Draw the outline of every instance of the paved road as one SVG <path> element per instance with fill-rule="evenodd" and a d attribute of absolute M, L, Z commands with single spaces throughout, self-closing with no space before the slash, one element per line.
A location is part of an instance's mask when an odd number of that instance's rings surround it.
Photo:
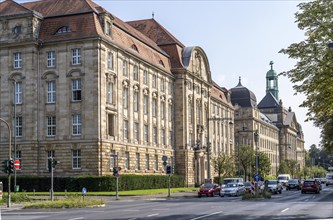
<path fill-rule="evenodd" d="M 173 194 L 169 200 L 166 195 L 145 197 L 125 197 L 117 201 L 113 197 L 109 198 L 105 207 L 101 208 L 71 209 L 49 210 L 3 210 L 1 220 L 30 220 L 41 219 L 78 220 L 112 219 L 127 220 L 137 220 L 146 219 L 153 220 L 157 219 L 188 220 L 235 219 L 257 220 L 276 219 L 298 219 L 302 220 L 307 219 L 318 219 L 333 220 L 333 187 L 323 187 L 323 191 L 319 194 L 301 194 L 300 191 L 285 191 L 281 194 L 273 195 L 271 199 L 265 199 L 254 201 L 242 201 L 240 197 L 207 197 L 197 198 L 194 193 L 188 194 L 184 198 L 184 194 Z"/>

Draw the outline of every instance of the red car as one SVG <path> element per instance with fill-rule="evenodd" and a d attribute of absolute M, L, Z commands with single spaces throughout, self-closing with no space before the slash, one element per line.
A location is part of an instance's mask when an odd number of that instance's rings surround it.
<path fill-rule="evenodd" d="M 318 193 L 316 194 L 320 193 L 320 186 L 316 180 L 312 179 L 310 180 L 304 180 L 303 185 L 302 183 L 301 193 L 311 192 Z"/>
<path fill-rule="evenodd" d="M 220 193 L 221 188 L 218 184 L 206 183 L 204 184 L 203 184 L 200 188 L 198 192 L 198 197 L 202 197 L 200 196 L 204 195 L 213 197 L 215 195 L 219 195 Z"/>

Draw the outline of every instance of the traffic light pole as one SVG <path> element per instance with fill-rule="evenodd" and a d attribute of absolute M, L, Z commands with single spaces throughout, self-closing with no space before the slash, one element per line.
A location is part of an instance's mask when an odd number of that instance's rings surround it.
<path fill-rule="evenodd" d="M 0 117 L 0 121 L 4 122 L 6 125 L 8 129 L 9 135 L 9 148 L 8 146 L 9 150 L 8 160 L 9 162 L 12 158 L 11 157 L 11 130 L 9 125 L 8 122 L 1 118 Z M 11 188 L 10 189 L 11 185 L 11 176 L 9 172 L 8 173 L 8 192 L 7 207 L 10 208 L 11 202 L 11 198 L 10 194 Z"/>
<path fill-rule="evenodd" d="M 49 157 L 51 158 L 51 200 L 53 203 L 54 199 L 54 195 L 53 186 L 54 188 L 53 183 L 53 167 L 54 161 L 53 157 Z"/>

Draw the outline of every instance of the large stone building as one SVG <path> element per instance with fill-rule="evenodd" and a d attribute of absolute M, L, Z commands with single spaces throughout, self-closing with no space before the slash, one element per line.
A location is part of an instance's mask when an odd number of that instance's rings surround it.
<path fill-rule="evenodd" d="M 234 111 L 228 90 L 213 82 L 207 55 L 201 47 L 186 47 L 154 19 L 128 22 L 124 22 L 90 0 L 46 0 L 19 4 L 12 0 L 6 0 L 0 3 L 0 106 L 0 117 L 8 122 L 13 126 L 15 157 L 21 160 L 21 170 L 17 170 L 17 175 L 47 175 L 47 159 L 51 156 L 60 161 L 55 170 L 55 175 L 69 176 L 82 175 L 110 175 L 113 166 L 122 166 L 122 173 L 152 174 L 163 174 L 164 170 L 161 158 L 165 155 L 177 174 L 183 175 L 188 186 L 200 184 L 213 173 L 208 152 L 212 152 L 211 158 L 220 151 L 230 155 L 234 152 L 234 132 L 233 123 Z M 0 130 L 1 146 L 0 160 L 8 158 L 8 134 L 2 125 Z"/>
<path fill-rule="evenodd" d="M 274 175 L 278 174 L 278 170 L 281 162 L 287 160 L 292 160 L 297 161 L 299 168 L 304 168 L 304 135 L 301 126 L 297 121 L 295 113 L 291 111 L 291 108 L 285 110 L 281 99 L 278 103 L 278 95 L 279 91 L 278 86 L 278 77 L 276 73 L 273 69 L 273 62 L 270 62 L 271 68 L 266 74 L 266 95 L 258 104 L 255 94 L 250 90 L 242 85 L 240 79 L 238 85 L 230 90 L 232 103 L 235 107 L 235 115 L 234 119 L 235 123 L 235 136 L 238 148 L 243 145 L 249 146 L 256 150 L 267 154 L 271 163 L 271 169 L 270 174 Z M 258 142 L 256 147 L 254 136 L 255 131 L 258 133 Z"/>

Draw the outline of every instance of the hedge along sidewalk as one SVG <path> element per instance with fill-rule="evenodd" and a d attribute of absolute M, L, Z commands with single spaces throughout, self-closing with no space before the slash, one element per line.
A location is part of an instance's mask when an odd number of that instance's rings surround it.
<path fill-rule="evenodd" d="M 120 196 L 141 196 L 148 195 L 163 194 L 168 192 L 168 188 L 164 188 L 162 189 L 151 189 L 139 190 L 119 191 L 118 194 Z M 87 195 L 85 196 L 115 196 L 116 192 L 115 191 L 103 192 L 99 192 L 89 191 L 89 189 L 87 189 Z M 171 193 L 187 192 L 191 192 L 198 191 L 198 188 L 171 188 Z M 31 196 L 47 196 L 51 194 L 48 192 L 19 192 L 19 194 L 25 194 Z M 82 192 L 54 192 L 54 195 L 57 196 L 78 195 L 82 194 Z"/>

